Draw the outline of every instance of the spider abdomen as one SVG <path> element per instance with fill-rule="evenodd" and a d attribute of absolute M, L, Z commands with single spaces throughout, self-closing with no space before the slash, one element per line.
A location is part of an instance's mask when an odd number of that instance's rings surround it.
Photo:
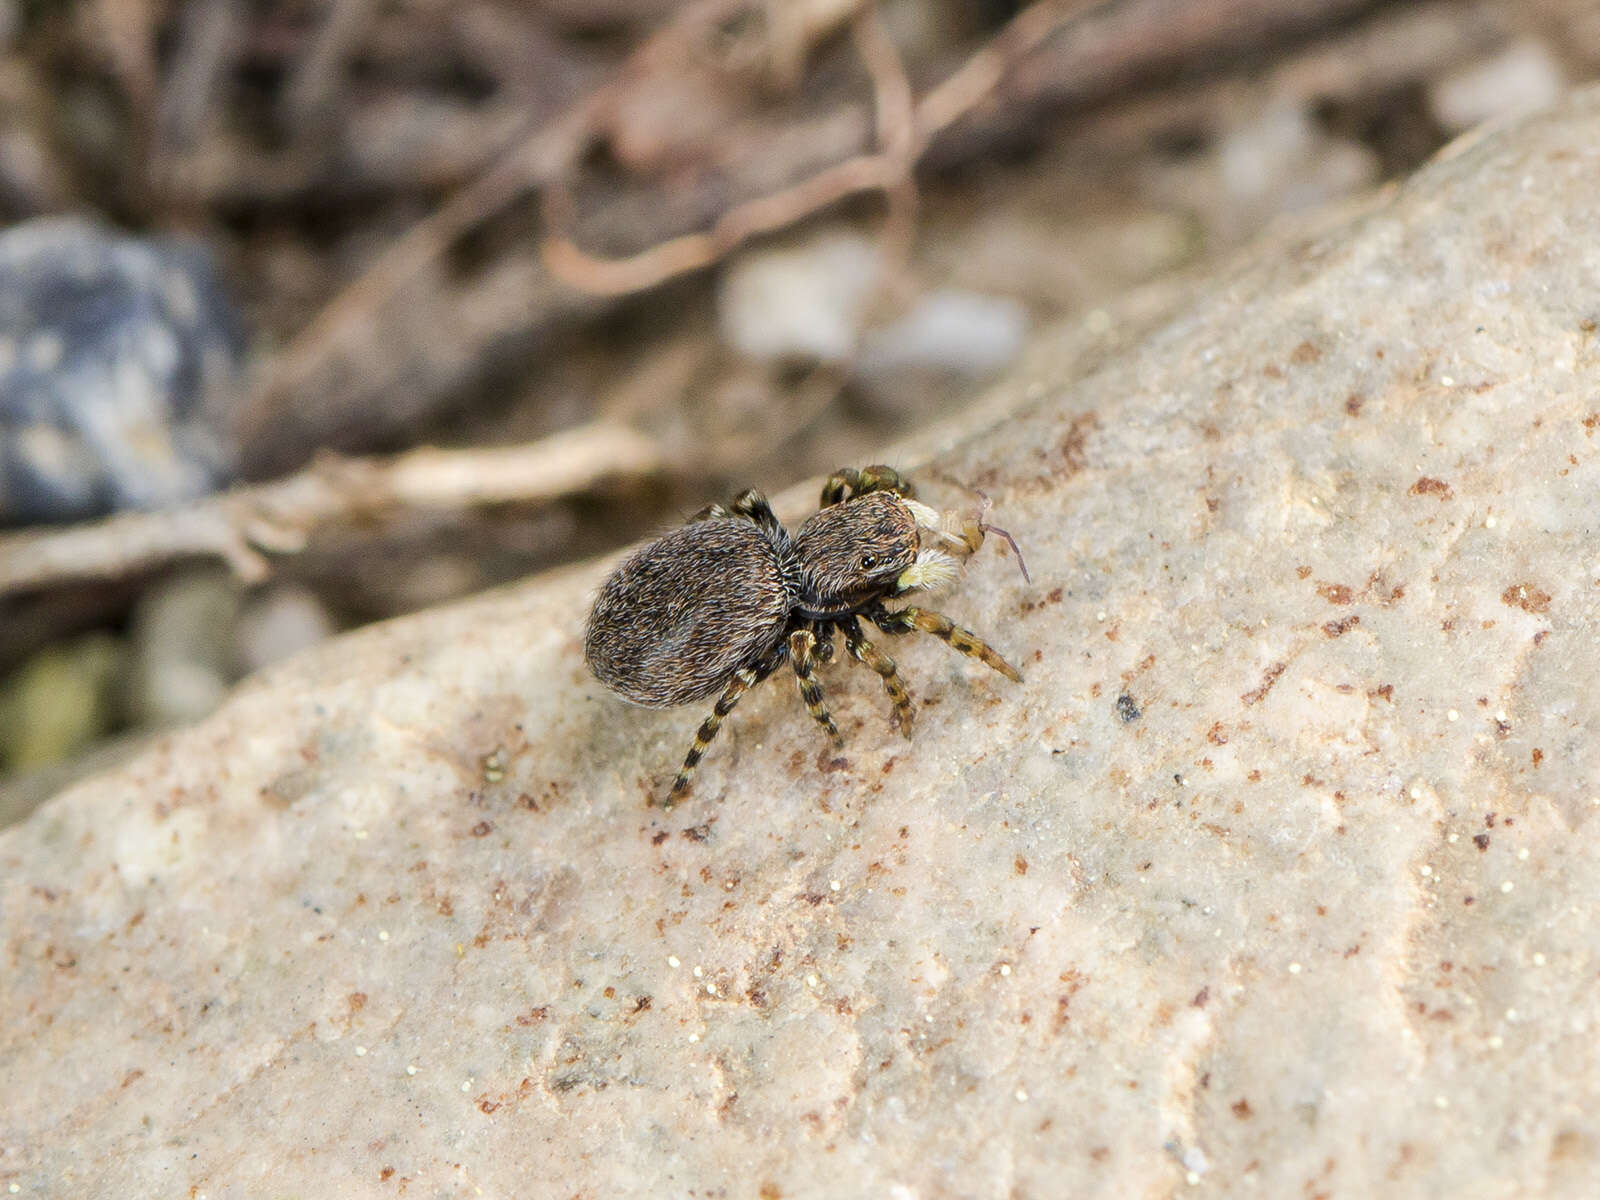
<path fill-rule="evenodd" d="M 704 699 L 720 691 L 735 672 L 769 657 L 784 634 L 792 603 L 780 549 L 766 531 L 747 520 L 717 516 L 676 529 L 632 554 L 607 580 L 596 602 L 586 631 L 585 654 L 589 667 L 600 681 L 629 701 L 651 707 L 669 707 Z"/>

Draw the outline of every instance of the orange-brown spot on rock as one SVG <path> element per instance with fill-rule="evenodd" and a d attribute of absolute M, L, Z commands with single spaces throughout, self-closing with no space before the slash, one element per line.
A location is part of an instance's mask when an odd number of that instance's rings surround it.
<path fill-rule="evenodd" d="M 1290 354 L 1290 361 L 1297 365 L 1307 365 L 1320 361 L 1322 354 L 1321 350 L 1310 341 L 1301 341 Z"/>
<path fill-rule="evenodd" d="M 1241 1120 L 1253 1117 L 1253 1110 L 1247 1099 L 1241 1098 L 1232 1105 L 1231 1108 L 1234 1115 Z"/>
<path fill-rule="evenodd" d="M 1366 401 L 1364 397 L 1357 393 L 1350 393 L 1346 398 L 1344 406 L 1347 415 L 1354 417 L 1359 415 Z"/>
<path fill-rule="evenodd" d="M 1196 994 L 1191 1001 L 1191 1005 L 1196 1008 L 1204 1008 L 1209 999 L 1209 987 L 1202 987 Z"/>
<path fill-rule="evenodd" d="M 1423 496 L 1427 495 L 1436 496 L 1442 500 L 1448 500 L 1453 498 L 1453 491 L 1450 485 L 1445 481 L 1435 478 L 1424 476 L 1418 478 L 1408 490 L 1408 494 L 1414 496 Z"/>
<path fill-rule="evenodd" d="M 515 1020 L 517 1025 L 526 1027 L 540 1023 L 547 1019 L 549 1010 L 548 1006 L 542 1005 L 531 1008 L 528 1012 L 516 1015 Z"/>
<path fill-rule="evenodd" d="M 1312 572 L 1312 567 L 1308 565 L 1300 565 L 1295 568 L 1297 577 L 1302 580 L 1308 578 Z"/>
<path fill-rule="evenodd" d="M 1598 427 L 1600 429 L 1600 413 L 1593 413 L 1583 419 L 1582 424 L 1587 435 L 1592 437 Z"/>
<path fill-rule="evenodd" d="M 782 1193 L 777 1184 L 770 1181 L 761 1183 L 759 1190 L 759 1195 L 762 1200 L 781 1200 Z"/>
<path fill-rule="evenodd" d="M 1057 445 L 1056 453 L 1069 474 L 1073 474 L 1083 469 L 1087 464 L 1086 442 L 1088 432 L 1092 431 L 1098 426 L 1098 418 L 1094 412 L 1082 413 L 1072 421 L 1066 434 Z"/>
<path fill-rule="evenodd" d="M 1351 604 L 1355 598 L 1355 592 L 1349 586 L 1335 583 L 1323 583 L 1318 585 L 1316 590 L 1320 596 L 1330 604 L 1342 606 Z"/>
<path fill-rule="evenodd" d="M 368 997 L 365 993 L 357 991 L 349 994 L 347 998 L 347 1003 L 351 1013 L 359 1012 L 366 1005 Z"/>
<path fill-rule="evenodd" d="M 1501 597 L 1502 602 L 1509 606 L 1518 608 L 1533 614 L 1544 614 L 1548 612 L 1552 597 L 1532 583 L 1518 583 L 1506 588 Z"/>
<path fill-rule="evenodd" d="M 1028 868 L 1028 863 L 1025 857 L 1019 855 L 1014 858 L 1014 870 L 1017 875 L 1022 876 L 1027 874 Z"/>
<path fill-rule="evenodd" d="M 386 1166 L 380 1170 L 380 1181 L 387 1182 L 395 1173 L 395 1168 Z"/>
<path fill-rule="evenodd" d="M 1531 761 L 1533 766 L 1537 767 L 1541 765 L 1544 755 L 1542 748 L 1534 748 L 1531 753 Z"/>
<path fill-rule="evenodd" d="M 1360 624 L 1360 617 L 1356 614 L 1352 614 L 1344 618 L 1324 623 L 1321 628 L 1326 637 L 1333 638 L 1340 637 Z"/>
<path fill-rule="evenodd" d="M 1263 672 L 1261 683 L 1254 689 L 1241 695 L 1241 702 L 1247 706 L 1251 706 L 1260 702 L 1269 694 L 1278 679 L 1286 669 L 1287 663 L 1276 662 L 1269 665 Z"/>
<path fill-rule="evenodd" d="M 1229 739 L 1227 729 L 1220 721 L 1212 725 L 1207 733 L 1207 740 L 1213 744 L 1219 746 L 1226 745 Z"/>
<path fill-rule="evenodd" d="M 488 835 L 493 829 L 493 824 L 486 820 L 476 824 L 470 831 L 472 836 L 481 838 Z"/>

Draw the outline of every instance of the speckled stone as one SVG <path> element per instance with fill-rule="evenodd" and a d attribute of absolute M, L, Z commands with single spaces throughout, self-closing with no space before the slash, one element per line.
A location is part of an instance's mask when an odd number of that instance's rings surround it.
<path fill-rule="evenodd" d="M 1180 295 L 1126 355 L 1084 354 L 1078 332 L 1055 330 L 938 456 L 937 470 L 985 489 L 1029 556 L 1033 586 L 988 547 L 942 607 L 1020 661 L 1028 682 L 1014 686 L 926 639 L 892 647 L 921 706 L 913 742 L 892 735 L 877 678 L 842 661 L 822 673 L 849 749 L 831 753 L 789 684 L 767 684 L 742 704 L 679 809 L 651 810 L 703 714 L 628 709 L 584 675 L 580 624 L 605 563 L 337 639 L 257 678 L 205 723 L 60 796 L 0 838 L 0 1177 L 22 1195 L 1013 1197 L 1591 1196 L 1600 1165 L 1600 596 L 1595 497 L 1600 491 L 1600 95 L 1590 91 L 1529 123 L 1476 138 L 1353 215 L 1282 236 Z"/>
<path fill-rule="evenodd" d="M 226 407 L 242 347 L 241 325 L 204 249 L 185 240 L 124 237 L 87 220 L 41 217 L 0 233 L 0 525 L 84 517 L 122 508 L 153 508 L 205 493 L 227 479 L 231 449 Z"/>

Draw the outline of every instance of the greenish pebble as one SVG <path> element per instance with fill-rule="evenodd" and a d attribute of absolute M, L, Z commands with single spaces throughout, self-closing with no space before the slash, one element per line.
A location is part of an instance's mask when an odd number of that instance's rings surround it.
<path fill-rule="evenodd" d="M 30 769 L 62 762 L 107 732 L 113 721 L 112 694 L 124 666 L 126 652 L 122 643 L 109 633 L 97 632 L 51 646 L 39 652 L 0 683 L 0 762 L 12 770 Z"/>

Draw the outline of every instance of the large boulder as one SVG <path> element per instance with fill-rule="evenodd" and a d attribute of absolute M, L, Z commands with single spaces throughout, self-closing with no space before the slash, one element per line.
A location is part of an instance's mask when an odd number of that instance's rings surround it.
<path fill-rule="evenodd" d="M 920 473 L 982 487 L 1027 554 L 1033 584 L 988 546 L 940 608 L 989 636 L 1027 675 L 1017 686 L 930 639 L 892 645 L 921 708 L 911 743 L 895 736 L 877 678 L 842 661 L 821 673 L 849 748 L 830 750 L 787 681 L 768 682 L 740 705 L 679 808 L 653 808 L 704 713 L 627 708 L 585 674 L 581 624 L 604 563 L 357 633 L 261 675 L 207 722 L 60 796 L 0 838 L 0 1181 L 21 1195 L 992 1196 L 1293 1195 L 1589 1196 L 1600 1171 L 1600 585 L 1595 496 L 1600 495 L 1600 93 L 1523 124 L 1477 136 L 1355 214 L 1278 236 L 1219 275 L 1190 285 L 1119 355 L 1057 329 Z"/>

